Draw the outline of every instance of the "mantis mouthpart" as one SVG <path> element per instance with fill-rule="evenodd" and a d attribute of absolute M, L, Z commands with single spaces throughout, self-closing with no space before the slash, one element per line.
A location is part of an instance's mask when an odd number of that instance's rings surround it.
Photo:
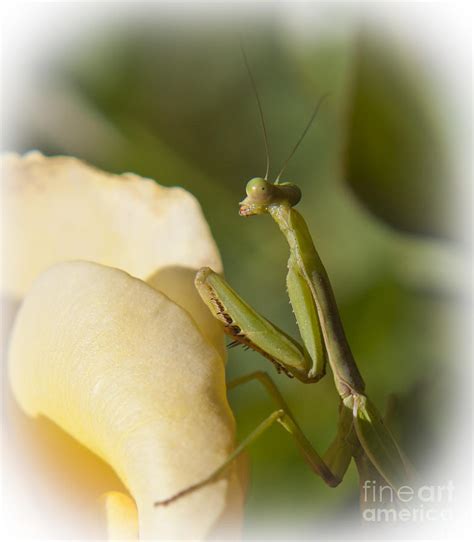
<path fill-rule="evenodd" d="M 254 178 L 248 182 L 246 189 L 247 196 L 240 204 L 240 215 L 246 217 L 268 213 L 276 223 L 288 242 L 290 253 L 288 263 L 287 286 L 289 297 L 296 319 L 303 344 L 300 344 L 256 311 L 235 292 L 222 276 L 206 267 L 197 272 L 195 282 L 196 288 L 214 317 L 222 323 L 225 332 L 232 337 L 234 344 L 241 344 L 257 351 L 276 366 L 277 370 L 304 383 L 315 383 L 323 377 L 328 363 L 340 398 L 339 417 L 336 437 L 324 455 L 320 456 L 305 436 L 276 386 L 266 373 L 258 371 L 228 384 L 229 389 L 253 380 L 259 380 L 274 400 L 277 407 L 232 453 L 220 467 L 199 483 L 185 489 L 165 500 L 156 502 L 155 506 L 169 504 L 183 496 L 219 478 L 244 449 L 276 422 L 292 435 L 310 467 L 331 487 L 339 485 L 352 459 L 358 461 L 363 454 L 384 480 L 396 490 L 407 484 L 412 477 L 411 468 L 391 433 L 365 391 L 365 385 L 347 341 L 329 278 L 315 247 L 305 220 L 294 208 L 301 198 L 301 190 L 292 183 L 272 183 L 262 178 Z"/>

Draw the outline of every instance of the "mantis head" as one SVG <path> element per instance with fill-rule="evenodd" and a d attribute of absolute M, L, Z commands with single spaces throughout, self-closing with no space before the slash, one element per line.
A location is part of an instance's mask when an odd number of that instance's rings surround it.
<path fill-rule="evenodd" d="M 268 213 L 269 207 L 277 205 L 287 205 L 291 207 L 297 204 L 301 198 L 301 191 L 295 184 L 289 183 L 272 183 L 263 178 L 257 177 L 250 180 L 246 186 L 246 198 L 239 203 L 240 207 L 239 212 L 240 216 L 249 216 Z"/>
<path fill-rule="evenodd" d="M 267 181 L 270 169 L 270 162 L 268 140 L 263 111 L 255 82 L 248 61 L 245 51 L 241 42 L 241 50 L 243 58 L 257 102 L 261 122 L 266 154 L 266 172 L 264 178 L 258 177 L 251 179 L 246 186 L 246 198 L 240 202 L 239 214 L 242 216 L 250 216 L 267 213 L 272 208 L 279 206 L 287 206 L 292 207 L 300 201 L 301 197 L 301 190 L 295 185 L 291 183 L 279 183 L 279 180 L 289 162 L 295 153 L 314 120 L 321 104 L 328 95 L 322 96 L 318 101 L 311 117 L 296 144 L 285 161 L 276 178 L 274 183 Z"/>

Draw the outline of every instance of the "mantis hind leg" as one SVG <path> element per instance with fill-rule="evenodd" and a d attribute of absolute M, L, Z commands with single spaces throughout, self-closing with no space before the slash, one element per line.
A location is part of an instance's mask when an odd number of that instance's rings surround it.
<path fill-rule="evenodd" d="M 304 458 L 313 471 L 321 477 L 325 483 L 332 487 L 337 486 L 341 481 L 349 465 L 351 458 L 354 454 L 358 442 L 353 439 L 352 412 L 341 405 L 337 436 L 322 459 L 307 438 L 295 420 L 285 400 L 272 380 L 265 372 L 258 371 L 230 382 L 227 387 L 231 389 L 256 379 L 263 385 L 279 408 L 266 418 L 242 441 L 222 464 L 206 478 L 188 487 L 168 498 L 154 503 L 155 506 L 165 506 L 217 480 L 224 475 L 233 462 L 259 437 L 276 422 L 292 435 Z"/>

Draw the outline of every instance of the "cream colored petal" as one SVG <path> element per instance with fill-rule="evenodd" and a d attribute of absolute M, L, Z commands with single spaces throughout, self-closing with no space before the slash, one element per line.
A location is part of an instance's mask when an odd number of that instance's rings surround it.
<path fill-rule="evenodd" d="M 68 260 L 88 260 L 125 270 L 136 277 L 144 279 L 160 268 L 173 265 L 196 269 L 207 265 L 218 271 L 222 270 L 219 254 L 199 205 L 192 195 L 180 188 L 164 188 L 153 181 L 132 174 L 114 175 L 102 172 L 73 157 L 46 157 L 35 151 L 22 157 L 14 154 L 3 156 L 2 163 L 3 242 L 3 292 L 17 298 L 23 297 L 37 274 L 56 263 Z"/>
<path fill-rule="evenodd" d="M 219 524 L 219 518 L 225 517 L 227 504 L 236 499 L 229 497 L 229 479 L 224 479 L 163 508 L 153 508 L 153 501 L 169 496 L 206 476 L 226 458 L 234 444 L 234 420 L 226 398 L 223 362 L 217 352 L 203 337 L 188 314 L 165 296 L 141 281 L 119 270 L 87 262 L 71 262 L 56 265 L 38 277 L 19 311 L 12 336 L 9 360 L 10 378 L 15 397 L 25 412 L 32 416 L 45 415 L 111 465 L 130 491 L 138 507 L 140 537 L 172 539 L 186 538 L 201 539 Z M 243 498 L 238 497 L 240 511 Z"/>
<path fill-rule="evenodd" d="M 114 491 L 107 493 L 104 497 L 107 520 L 108 534 L 109 540 L 138 540 L 139 535 L 138 530 L 138 518 L 137 509 L 134 501 L 127 495 L 123 493 Z"/>
<path fill-rule="evenodd" d="M 192 317 L 205 338 L 216 348 L 224 360 L 227 358 L 223 335 L 223 329 L 222 325 L 212 314 L 198 293 L 194 283 L 194 279 L 196 274 L 196 270 L 188 268 L 176 266 L 171 266 L 160 269 L 146 279 L 147 283 L 156 289 L 164 293 L 173 301 L 186 310 Z"/>

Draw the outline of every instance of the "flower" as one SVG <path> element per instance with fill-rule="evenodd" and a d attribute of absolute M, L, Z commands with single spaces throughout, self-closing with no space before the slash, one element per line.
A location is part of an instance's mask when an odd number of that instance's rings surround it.
<path fill-rule="evenodd" d="M 4 254 L 5 265 L 3 291 L 18 300 L 28 292 L 16 316 L 9 349 L 10 382 L 16 402 L 28 416 L 48 418 L 111 466 L 131 495 L 112 489 L 105 497 L 109 536 L 163 539 L 205 538 L 232 515 L 234 528 L 239 526 L 243 497 L 242 481 L 235 466 L 224 478 L 166 507 L 154 508 L 153 503 L 201 480 L 224 461 L 234 447 L 235 424 L 226 396 L 222 332 L 194 290 L 193 277 L 197 268 L 206 265 L 222 270 L 218 252 L 196 199 L 182 189 L 161 187 L 150 180 L 131 175 L 111 176 L 70 157 L 47 158 L 36 152 L 23 157 L 9 155 L 3 159 L 4 203 L 6 210 Z"/>

